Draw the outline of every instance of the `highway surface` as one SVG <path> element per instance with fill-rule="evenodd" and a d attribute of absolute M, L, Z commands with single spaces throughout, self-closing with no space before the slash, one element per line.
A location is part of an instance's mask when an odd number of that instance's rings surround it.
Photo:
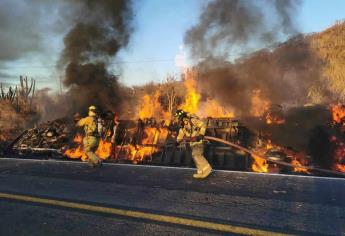
<path fill-rule="evenodd" d="M 240 234 L 249 235 L 345 235 L 345 179 L 294 176 L 223 171 L 215 171 L 207 180 L 196 180 L 191 177 L 195 169 L 111 164 L 104 164 L 102 168 L 92 169 L 85 163 L 78 162 L 10 159 L 0 158 L 0 235 L 234 235 Z"/>

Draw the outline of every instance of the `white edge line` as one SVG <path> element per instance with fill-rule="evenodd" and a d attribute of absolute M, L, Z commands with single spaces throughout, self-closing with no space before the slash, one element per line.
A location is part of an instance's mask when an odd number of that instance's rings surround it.
<path fill-rule="evenodd" d="M 308 178 L 315 179 L 327 179 L 334 180 L 345 181 L 345 178 L 329 177 L 312 176 L 302 175 L 291 175 L 287 174 L 271 173 L 264 173 L 254 172 L 244 171 L 222 170 L 213 170 L 214 172 L 223 173 L 235 173 L 253 175 L 275 176 L 286 177 Z M 172 169 L 181 170 L 195 170 L 195 168 L 185 167 L 162 166 L 154 165 L 129 164 L 123 163 L 124 164 L 119 163 L 115 163 L 103 162 L 103 165 L 114 166 L 124 166 L 140 168 Z M 19 161 L 36 162 L 62 163 L 87 165 L 87 162 L 77 161 L 58 160 L 50 159 L 46 160 L 38 159 L 6 158 L 0 157 L 0 161 L 3 160 Z"/>

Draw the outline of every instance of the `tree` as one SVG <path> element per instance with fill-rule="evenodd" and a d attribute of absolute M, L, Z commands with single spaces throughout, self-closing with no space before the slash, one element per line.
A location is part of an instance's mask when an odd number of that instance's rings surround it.
<path fill-rule="evenodd" d="M 162 85 L 162 89 L 167 99 L 168 104 L 167 105 L 167 110 L 171 115 L 175 108 L 177 99 L 176 87 L 177 81 L 175 77 L 171 75 L 167 75 L 166 79 L 163 83 Z"/>

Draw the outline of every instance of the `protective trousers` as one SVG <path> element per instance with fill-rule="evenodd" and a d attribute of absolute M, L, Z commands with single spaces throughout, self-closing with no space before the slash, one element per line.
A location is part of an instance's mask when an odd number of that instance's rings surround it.
<path fill-rule="evenodd" d="M 202 172 L 202 170 L 209 166 L 211 166 L 210 165 L 206 159 L 203 155 L 203 144 L 201 143 L 202 144 L 197 144 L 191 145 L 192 155 L 193 160 L 196 166 L 198 172 Z"/>
<path fill-rule="evenodd" d="M 93 165 L 96 165 L 101 163 L 101 159 L 95 154 L 96 149 L 97 150 L 99 143 L 99 138 L 98 138 L 94 136 L 85 136 L 83 140 L 83 144 L 84 150 L 86 154 L 88 157 L 88 162 Z"/>

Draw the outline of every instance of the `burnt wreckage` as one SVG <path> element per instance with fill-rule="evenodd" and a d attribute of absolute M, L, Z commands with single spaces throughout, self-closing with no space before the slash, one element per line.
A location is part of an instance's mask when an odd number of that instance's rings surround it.
<path fill-rule="evenodd" d="M 193 166 L 191 151 L 188 145 L 176 146 L 176 138 L 179 128 L 179 124 L 171 122 L 168 126 L 165 121 L 161 121 L 151 118 L 135 120 L 120 120 L 116 127 L 115 116 L 112 112 L 103 115 L 99 121 L 102 125 L 101 136 L 101 140 L 108 145 L 103 145 L 107 150 L 103 158 L 110 162 L 176 166 Z M 8 146 L 5 156 L 12 157 L 28 158 L 83 159 L 81 156 L 72 158 L 66 155 L 66 150 L 76 149 L 81 146 L 81 135 L 78 143 L 74 142 L 81 130 L 75 129 L 75 123 L 70 119 L 58 119 L 40 125 L 34 128 L 26 130 Z M 335 160 L 329 157 L 335 156 L 333 152 L 338 152 L 345 149 L 341 145 L 345 139 L 344 131 L 338 125 L 327 125 L 315 127 L 312 131 L 309 142 L 312 148 L 306 157 L 308 162 L 310 172 L 301 166 L 300 170 L 304 170 L 306 174 L 315 174 L 338 175 L 331 170 Z M 208 118 L 204 120 L 207 126 L 206 136 L 220 139 L 240 146 L 244 149 L 259 151 L 258 147 L 267 145 L 267 138 L 259 132 L 252 132 L 238 120 L 230 118 Z M 215 169 L 239 170 L 254 170 L 253 165 L 256 154 L 229 146 L 224 143 L 208 140 L 204 143 L 204 155 Z M 264 148 L 262 155 L 266 170 L 261 172 L 268 172 L 285 173 L 300 172 L 294 163 L 294 154 L 287 148 Z M 142 156 L 142 150 L 147 151 Z"/>
<path fill-rule="evenodd" d="M 154 151 L 149 158 L 145 158 L 141 163 L 157 165 L 193 166 L 191 152 L 189 146 L 175 146 L 176 135 L 180 126 L 173 122 L 166 126 L 164 121 L 158 121 L 152 118 L 148 119 L 140 119 L 136 121 L 130 120 L 120 120 L 118 127 L 114 130 L 114 120 L 112 115 L 102 116 L 102 126 L 104 130 L 102 139 L 110 141 L 110 139 L 115 138 L 116 148 L 114 147 L 116 158 L 112 155 L 107 161 L 126 161 L 126 153 L 122 147 L 129 145 L 138 146 L 155 147 Z M 53 121 L 44 123 L 34 128 L 26 130 L 13 141 L 7 149 L 6 154 L 13 156 L 19 156 L 23 158 L 55 158 L 62 159 L 67 158 L 64 154 L 67 149 L 73 146 L 73 139 L 78 131 L 71 120 L 65 119 L 58 119 Z M 250 169 L 251 163 L 251 159 L 249 155 L 233 149 L 221 143 L 210 141 L 205 142 L 204 153 L 209 162 L 216 168 L 221 169 L 244 170 Z M 228 141 L 238 143 L 247 148 L 253 140 L 254 135 L 244 126 L 237 120 L 229 118 L 208 118 L 204 120 L 207 125 L 206 135 L 219 138 Z M 159 134 L 164 133 L 163 137 L 156 137 L 149 141 L 143 142 L 145 138 L 147 128 L 153 129 Z M 115 131 L 115 137 L 113 137 Z"/>

